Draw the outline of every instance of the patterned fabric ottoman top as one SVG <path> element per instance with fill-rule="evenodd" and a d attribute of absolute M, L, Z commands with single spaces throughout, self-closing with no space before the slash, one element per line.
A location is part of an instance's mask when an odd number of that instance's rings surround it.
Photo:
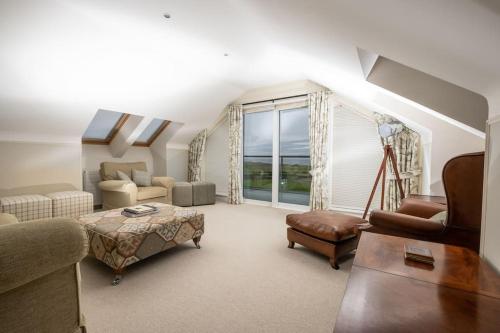
<path fill-rule="evenodd" d="M 52 199 L 52 217 L 72 217 L 76 218 L 82 215 L 92 213 L 93 211 L 93 195 L 90 193 L 82 191 L 64 191 L 60 192 L 56 192 L 47 194 L 46 196 Z"/>
<path fill-rule="evenodd" d="M 118 271 L 138 261 L 192 239 L 200 237 L 204 232 L 204 214 L 198 214 L 195 210 L 183 208 L 161 203 L 147 203 L 160 208 L 160 212 L 147 216 L 136 218 L 129 218 L 121 215 L 122 208 L 81 216 L 78 221 L 85 227 L 89 236 L 90 244 L 90 253 L 114 269 Z"/>
<path fill-rule="evenodd" d="M 52 200 L 46 196 L 35 194 L 31 195 L 24 195 L 5 197 L 0 198 L 0 212 L 12 214 L 16 216 L 19 221 L 27 221 L 39 219 L 50 218 L 52 217 Z"/>

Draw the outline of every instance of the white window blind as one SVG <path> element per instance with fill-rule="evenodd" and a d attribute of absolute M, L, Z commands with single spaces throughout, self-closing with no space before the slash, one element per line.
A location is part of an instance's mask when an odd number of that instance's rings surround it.
<path fill-rule="evenodd" d="M 332 162 L 332 203 L 334 209 L 363 210 L 368 200 L 383 156 L 383 152 L 375 121 L 345 105 L 339 105 L 334 108 L 333 115 Z M 371 208 L 380 207 L 380 188 L 376 193 Z"/>

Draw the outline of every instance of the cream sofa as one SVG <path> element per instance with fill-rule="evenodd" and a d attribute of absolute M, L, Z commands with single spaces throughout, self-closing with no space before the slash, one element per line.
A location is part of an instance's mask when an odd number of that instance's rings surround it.
<path fill-rule="evenodd" d="M 80 279 L 79 262 L 88 254 L 88 240 L 86 232 L 74 219 L 60 218 L 41 220 L 34 222 L 19 223 L 15 216 L 10 214 L 0 213 L 0 332 L 18 333 L 16 332 L 49 332 L 54 333 L 85 332 L 84 320 L 80 307 Z"/>
<path fill-rule="evenodd" d="M 152 186 L 144 187 L 139 187 L 134 183 L 130 181 L 118 180 L 116 172 L 118 170 L 127 174 L 129 178 L 132 178 L 132 170 L 147 171 L 146 162 L 140 162 L 126 163 L 105 162 L 101 163 L 100 173 L 102 181 L 98 185 L 102 192 L 103 209 L 107 210 L 117 208 L 125 207 L 148 202 L 159 202 L 172 204 L 172 191 L 175 181 L 172 177 L 152 177 Z"/>

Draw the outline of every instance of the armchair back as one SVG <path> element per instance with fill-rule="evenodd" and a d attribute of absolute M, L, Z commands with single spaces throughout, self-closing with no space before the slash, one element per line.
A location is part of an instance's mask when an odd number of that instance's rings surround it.
<path fill-rule="evenodd" d="M 482 210 L 483 179 L 484 175 L 484 152 L 477 152 L 479 153 L 464 154 L 451 159 L 445 164 L 442 175 L 447 201 L 448 212 L 447 219 L 446 228 L 453 228 L 474 233 L 480 234 Z M 470 238 L 476 240 L 478 244 L 474 244 L 474 248 L 479 248 L 479 237 Z"/>

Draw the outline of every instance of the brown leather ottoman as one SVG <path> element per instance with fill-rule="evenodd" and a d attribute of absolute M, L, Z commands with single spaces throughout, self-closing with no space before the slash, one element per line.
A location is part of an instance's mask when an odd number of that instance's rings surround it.
<path fill-rule="evenodd" d="M 324 255 L 330 258 L 330 264 L 334 269 L 338 269 L 337 259 L 342 256 L 354 250 L 357 246 L 358 239 L 356 227 L 362 223 L 366 223 L 366 221 L 357 217 L 326 211 L 314 211 L 301 214 L 291 214 L 286 216 L 286 223 L 291 227 L 287 229 L 287 236 L 289 243 L 289 248 L 293 248 L 296 242 L 308 248 Z"/>

